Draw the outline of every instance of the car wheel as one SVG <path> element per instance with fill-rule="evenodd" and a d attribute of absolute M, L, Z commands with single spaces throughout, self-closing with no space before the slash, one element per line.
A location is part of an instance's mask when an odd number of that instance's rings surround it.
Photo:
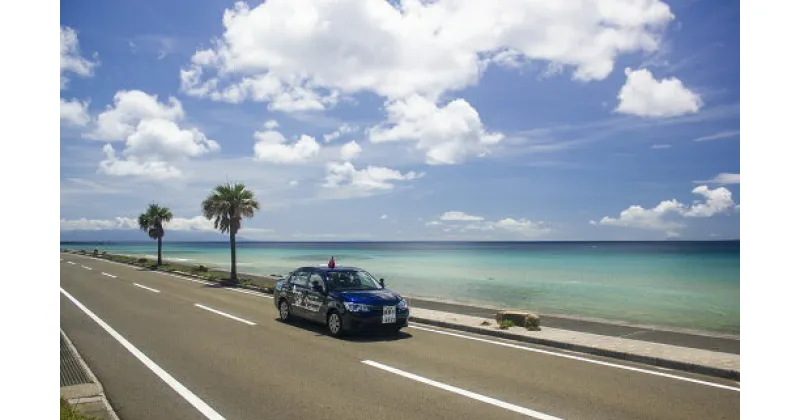
<path fill-rule="evenodd" d="M 341 315 L 338 312 L 334 311 L 328 315 L 327 322 L 327 329 L 331 336 L 336 337 L 340 337 L 343 333 L 343 328 Z"/>
<path fill-rule="evenodd" d="M 291 318 L 291 311 L 290 307 L 288 303 L 285 299 L 281 299 L 280 303 L 279 304 L 279 316 L 282 322 L 288 322 Z"/>

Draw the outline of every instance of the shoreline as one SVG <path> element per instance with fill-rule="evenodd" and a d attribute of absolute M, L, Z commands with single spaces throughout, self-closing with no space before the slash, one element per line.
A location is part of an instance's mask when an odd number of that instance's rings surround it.
<path fill-rule="evenodd" d="M 572 320 L 593 322 L 617 326 L 630 327 L 662 332 L 666 332 L 695 335 L 713 338 L 740 340 L 740 333 L 736 333 L 672 326 L 640 323 L 622 320 L 561 313 L 540 312 L 529 308 L 525 309 L 508 306 L 502 307 L 481 303 L 460 301 L 437 297 L 404 293 L 403 295 L 409 298 L 436 303 L 440 303 L 467 306 L 472 308 L 496 311 L 510 310 L 515 311 L 534 312 L 542 316 Z M 206 265 L 211 273 L 212 271 L 229 275 L 230 271 L 212 263 L 176 258 L 162 257 L 163 262 L 178 265 L 191 266 Z M 261 280 L 268 283 L 280 281 L 284 275 L 272 275 L 239 271 L 239 275 L 249 276 L 249 280 Z M 156 256 L 148 254 L 128 254 L 107 252 L 107 254 L 132 258 L 145 258 L 149 260 L 156 260 Z M 79 252 L 81 249 L 61 248 L 73 252 Z M 85 250 L 87 256 L 92 256 L 91 250 Z M 103 252 L 99 247 L 98 251 Z"/>

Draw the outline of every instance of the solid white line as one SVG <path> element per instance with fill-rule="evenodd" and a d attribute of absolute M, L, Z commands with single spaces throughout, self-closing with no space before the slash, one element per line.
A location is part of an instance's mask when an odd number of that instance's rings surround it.
<path fill-rule="evenodd" d="M 226 313 L 210 308 L 200 304 L 194 303 L 195 306 L 200 308 L 229 318 L 246 324 L 251 325 L 251 326 L 256 325 L 255 323 Z"/>
<path fill-rule="evenodd" d="M 160 291 L 156 289 L 151 288 L 137 283 L 133 283 L 133 285 L 139 287 L 156 293 L 160 293 Z"/>
<path fill-rule="evenodd" d="M 101 272 L 101 274 L 112 278 L 116 278 L 117 276 L 104 272 Z"/>
<path fill-rule="evenodd" d="M 159 366 L 111 327 L 76 299 L 62 288 L 61 293 L 69 299 L 80 309 L 99 325 L 148 368 L 152 371 L 189 403 L 199 411 L 207 418 L 213 420 L 225 420 L 223 416 L 218 413 L 168 373 Z"/>
<path fill-rule="evenodd" d="M 71 261 L 67 261 L 68 264 L 75 265 L 76 263 Z"/>
<path fill-rule="evenodd" d="M 92 268 L 82 265 L 80 266 L 83 268 L 91 271 L 92 269 Z"/>
<path fill-rule="evenodd" d="M 559 418 L 543 413 L 499 400 L 439 382 L 429 379 L 379 363 L 369 360 L 365 360 L 361 362 L 363 363 L 422 383 L 423 383 L 470 398 L 515 412 L 531 417 L 543 420 L 560 420 Z"/>
<path fill-rule="evenodd" d="M 653 375 L 689 382 L 733 391 L 740 392 L 739 388 L 716 383 L 665 373 L 623 365 L 591 359 L 573 355 L 513 344 L 500 341 L 496 341 L 445 331 L 424 327 L 417 325 L 410 325 L 409 328 L 413 328 L 440 334 L 478 341 L 522 350 L 534 352 L 581 361 L 589 363 L 631 371 Z"/>

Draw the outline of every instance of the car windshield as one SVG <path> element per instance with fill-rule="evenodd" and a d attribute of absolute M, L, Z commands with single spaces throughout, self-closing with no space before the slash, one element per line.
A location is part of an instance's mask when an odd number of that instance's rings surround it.
<path fill-rule="evenodd" d="M 341 271 L 332 271 L 328 273 L 329 277 L 328 281 L 329 289 L 333 291 L 356 290 L 375 290 L 381 288 L 378 281 L 373 276 L 367 272 L 362 270 L 345 270 Z"/>

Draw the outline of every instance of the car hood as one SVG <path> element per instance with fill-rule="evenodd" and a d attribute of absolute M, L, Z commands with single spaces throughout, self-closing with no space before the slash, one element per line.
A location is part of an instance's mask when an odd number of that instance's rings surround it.
<path fill-rule="evenodd" d="M 378 289 L 380 290 L 356 291 L 336 291 L 331 293 L 331 296 L 339 299 L 344 302 L 350 302 L 371 305 L 396 305 L 402 298 L 400 295 L 388 289 Z"/>

